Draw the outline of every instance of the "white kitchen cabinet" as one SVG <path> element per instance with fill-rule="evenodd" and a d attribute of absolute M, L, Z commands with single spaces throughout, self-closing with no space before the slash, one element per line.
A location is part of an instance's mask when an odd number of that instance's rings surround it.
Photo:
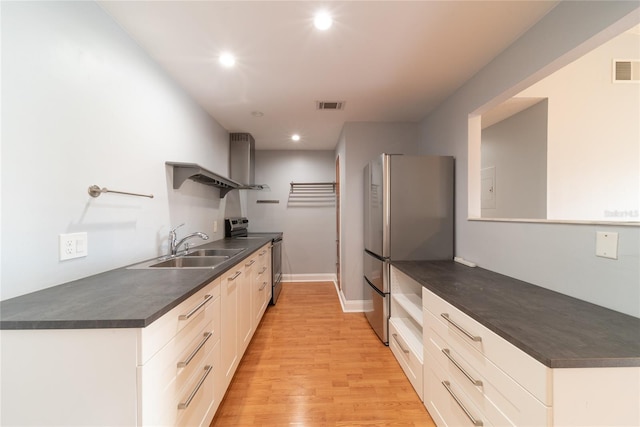
<path fill-rule="evenodd" d="M 0 383 L 0 425 L 13 426 L 63 425 L 68 426 L 209 426 L 246 348 L 240 337 L 245 337 L 247 328 L 251 339 L 257 321 L 251 300 L 254 289 L 245 282 L 246 292 L 240 301 L 239 286 L 247 260 L 255 258 L 259 264 L 265 246 L 199 290 L 145 328 L 85 329 L 6 329 L 0 331 L 1 370 Z M 256 275 L 263 269 L 255 269 Z"/>
<path fill-rule="evenodd" d="M 221 318 L 222 326 L 221 349 L 221 363 L 224 374 L 219 380 L 218 388 L 224 393 L 228 387 L 243 355 L 247 348 L 258 324 L 264 313 L 261 309 L 260 319 L 256 319 L 256 313 L 254 306 L 261 303 L 255 300 L 254 292 L 255 286 L 258 281 L 258 275 L 262 270 L 261 263 L 264 256 L 259 255 L 269 246 L 267 245 L 254 252 L 241 263 L 221 277 Z"/>
<path fill-rule="evenodd" d="M 215 394 L 213 377 L 217 374 L 220 321 L 220 280 L 214 280 L 146 328 L 33 330 L 2 330 L 2 411 L 0 415 L 0 424 L 29 426 L 58 425 L 72 426 L 101 425 L 143 426 L 152 425 L 180 425 L 180 420 L 186 417 L 198 421 L 191 425 L 209 425 L 222 396 Z M 207 405 L 192 405 L 182 410 L 178 407 L 194 391 L 193 403 L 208 395 Z M 200 372 L 205 366 L 210 367 L 207 379 L 197 388 Z M 185 366 L 177 365 L 192 355 L 191 361 Z M 205 333 L 212 333 L 199 349 Z"/>
<path fill-rule="evenodd" d="M 193 403 L 194 397 L 211 396 L 210 404 L 219 404 L 220 396 L 216 398 L 214 392 L 214 378 L 219 365 L 220 313 L 219 281 L 215 281 L 215 289 L 204 288 L 205 294 L 200 301 L 187 312 L 181 310 L 174 317 L 170 311 L 169 316 L 185 323 L 173 337 L 147 362 L 138 368 L 138 381 L 141 387 L 140 400 L 141 416 L 139 425 L 180 425 L 179 420 L 185 416 L 202 421 L 209 410 L 209 404 L 198 411 Z M 184 405 L 192 394 L 193 398 Z M 156 327 L 163 327 L 162 322 Z"/>
<path fill-rule="evenodd" d="M 238 304 L 238 288 L 239 284 L 242 280 L 243 268 L 243 264 L 239 264 L 224 274 L 221 278 L 221 322 L 223 327 L 221 333 L 221 362 L 222 374 L 219 389 L 225 391 L 229 385 L 237 367 L 241 356 L 239 349 L 239 336 L 238 313 L 239 309 Z"/>
<path fill-rule="evenodd" d="M 253 325 L 252 296 L 253 284 L 255 280 L 254 276 L 258 259 L 257 253 L 254 253 L 246 259 L 243 265 L 243 274 L 238 284 L 238 307 L 243 307 L 238 312 L 238 340 L 240 346 L 238 351 L 241 358 L 249 344 L 254 332 Z"/>
<path fill-rule="evenodd" d="M 422 286 L 404 273 L 392 266 L 390 271 L 391 295 L 391 301 L 389 327 L 389 346 L 394 355 L 422 401 L 423 398 L 423 337 L 422 326 L 423 322 L 422 303 Z"/>
<path fill-rule="evenodd" d="M 424 403 L 438 426 L 465 425 L 475 425 L 516 426 L 619 426 L 640 425 L 640 368 L 584 368 L 550 369 L 427 289 L 423 289 L 424 341 Z"/>
<path fill-rule="evenodd" d="M 267 307 L 271 298 L 272 283 L 271 282 L 271 255 L 270 244 L 264 246 L 258 251 L 257 262 L 253 277 L 252 290 L 252 299 L 253 327 L 254 331 L 258 326 Z"/>

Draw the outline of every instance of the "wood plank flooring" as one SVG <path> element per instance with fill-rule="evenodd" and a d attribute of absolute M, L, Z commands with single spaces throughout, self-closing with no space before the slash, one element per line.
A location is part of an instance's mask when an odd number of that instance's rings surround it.
<path fill-rule="evenodd" d="M 434 423 L 389 349 L 380 342 L 362 313 L 343 313 L 333 283 L 284 283 L 277 305 L 269 307 L 250 344 L 210 427 L 239 426 L 297 426 L 301 427 L 324 426 L 408 426 L 435 427 Z"/>

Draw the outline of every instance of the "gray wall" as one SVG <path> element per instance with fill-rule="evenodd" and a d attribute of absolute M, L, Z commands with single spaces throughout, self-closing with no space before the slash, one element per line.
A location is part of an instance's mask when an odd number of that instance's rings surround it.
<path fill-rule="evenodd" d="M 335 155 L 333 151 L 289 150 L 257 150 L 256 155 L 256 184 L 268 184 L 270 191 L 256 191 L 242 190 L 247 195 L 247 216 L 250 221 L 250 231 L 280 231 L 284 232 L 283 255 L 283 274 L 293 275 L 293 279 L 301 279 L 308 275 L 320 276 L 335 275 L 336 249 L 336 225 L 335 196 L 330 203 L 327 197 L 306 199 L 302 202 L 295 201 L 290 194 L 290 182 L 335 182 Z M 278 200 L 278 204 L 264 203 L 257 203 L 257 200 Z"/>
<path fill-rule="evenodd" d="M 336 150 L 340 158 L 341 178 L 341 275 L 342 291 L 346 300 L 362 301 L 363 295 L 363 268 L 362 263 L 364 247 L 363 236 L 363 167 L 376 156 L 383 153 L 417 154 L 419 131 L 417 124 L 411 123 L 387 123 L 351 122 L 344 125 Z"/>
<path fill-rule="evenodd" d="M 520 279 L 625 313 L 640 317 L 640 228 L 598 225 L 484 222 L 467 220 L 468 115 L 501 94 L 503 100 L 515 94 L 547 73 L 559 65 L 553 63 L 569 51 L 575 59 L 603 41 L 601 32 L 624 17 L 632 25 L 630 13 L 637 24 L 639 6 L 637 2 L 562 2 L 521 38 L 496 58 L 421 123 L 421 151 L 427 154 L 447 154 L 456 156 L 456 239 L 457 255 L 476 262 L 482 267 Z M 618 260 L 595 257 L 595 231 L 619 232 Z"/>
<path fill-rule="evenodd" d="M 530 218 L 545 219 L 547 214 L 547 123 L 548 101 L 544 100 L 531 107 L 482 130 L 481 155 L 483 169 L 493 167 L 495 172 L 495 179 L 493 193 L 495 204 L 493 208 L 482 207 L 482 217 L 505 218 Z"/>
<path fill-rule="evenodd" d="M 206 232 L 215 240 L 223 237 L 223 226 L 213 233 L 213 220 L 223 220 L 227 201 L 219 198 L 219 190 L 188 181 L 178 190 L 172 190 L 172 172 L 166 168 L 165 161 L 195 162 L 222 175 L 228 175 L 228 133 L 185 94 L 98 5 L 92 2 L 1 2 L 2 69 L 1 248 L 1 299 L 9 298 L 143 260 L 167 252 L 167 236 L 171 225 L 186 223 L 179 235 L 197 230 Z M 70 232 L 88 232 L 88 257 L 58 262 L 58 234 Z M 154 199 L 108 194 L 92 199 L 86 189 L 94 184 L 111 189 L 154 194 Z"/>

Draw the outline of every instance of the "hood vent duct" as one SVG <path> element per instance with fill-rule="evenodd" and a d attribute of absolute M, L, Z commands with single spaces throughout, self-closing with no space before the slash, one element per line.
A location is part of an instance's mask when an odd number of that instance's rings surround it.
<path fill-rule="evenodd" d="M 240 189 L 264 189 L 269 186 L 255 184 L 255 140 L 251 134 L 247 133 L 230 133 L 229 168 L 231 180 L 241 183 Z"/>
<path fill-rule="evenodd" d="M 251 134 L 247 133 L 230 133 L 230 162 L 229 164 L 230 178 L 246 186 L 254 184 L 255 178 L 255 141 Z"/>

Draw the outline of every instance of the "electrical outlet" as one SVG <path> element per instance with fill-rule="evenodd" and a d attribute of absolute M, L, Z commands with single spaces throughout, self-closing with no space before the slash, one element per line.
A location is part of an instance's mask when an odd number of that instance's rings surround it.
<path fill-rule="evenodd" d="M 60 261 L 87 256 L 88 253 L 87 248 L 87 232 L 81 232 L 81 233 L 59 234 L 59 259 Z"/>
<path fill-rule="evenodd" d="M 218 229 L 218 221 L 216 220 L 214 220 L 213 225 L 213 232 L 216 233 Z"/>

